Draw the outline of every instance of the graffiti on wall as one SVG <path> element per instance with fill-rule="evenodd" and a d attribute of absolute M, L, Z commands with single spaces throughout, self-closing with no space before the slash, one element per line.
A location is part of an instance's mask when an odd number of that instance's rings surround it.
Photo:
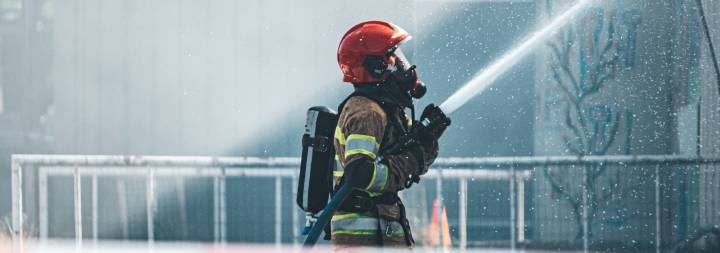
<path fill-rule="evenodd" d="M 634 66 L 637 58 L 637 44 L 638 30 L 643 20 L 638 10 L 626 10 L 620 1 L 607 1 L 604 6 L 591 8 L 581 20 L 559 32 L 547 45 L 550 59 L 547 68 L 549 78 L 542 102 L 545 124 L 562 130 L 563 153 L 580 156 L 609 154 L 613 148 L 629 154 L 630 137 L 632 129 L 632 113 L 613 102 L 607 95 L 618 75 Z M 627 192 L 634 191 L 632 184 L 623 183 L 624 177 L 619 173 L 609 173 L 605 164 L 587 166 L 581 176 L 573 174 L 571 168 L 546 168 L 542 171 L 549 183 L 552 197 L 557 201 L 564 203 L 570 208 L 576 223 L 576 240 L 580 239 L 586 234 L 592 238 L 593 224 L 616 224 L 623 227 L 630 215 L 621 213 L 623 202 L 622 198 Z M 578 179 L 587 187 L 586 195 L 588 215 L 590 219 L 586 232 L 582 222 L 583 196 L 582 187 L 578 187 Z M 549 16 L 555 15 L 556 1 L 546 0 L 545 4 L 546 12 Z M 618 143 L 619 135 L 625 134 L 624 148 Z M 599 217 L 599 212 L 618 214 Z M 623 121 L 624 131 L 620 129 Z"/>

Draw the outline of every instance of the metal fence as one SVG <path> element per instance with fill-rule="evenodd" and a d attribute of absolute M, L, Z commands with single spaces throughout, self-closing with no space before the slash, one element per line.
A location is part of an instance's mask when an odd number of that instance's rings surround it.
<path fill-rule="evenodd" d="M 649 200 L 644 212 L 649 224 L 637 225 L 654 236 L 648 244 L 658 252 L 672 244 L 664 241 L 662 229 L 678 224 L 662 224 L 663 187 L 676 189 L 662 178 L 677 178 L 677 171 L 698 172 L 693 183 L 699 186 L 693 199 L 711 204 L 699 209 L 710 217 L 699 218 L 704 225 L 720 222 L 713 216 L 718 210 L 718 173 L 714 166 L 720 159 L 713 159 L 671 156 L 604 156 L 600 157 L 507 157 L 485 158 L 439 158 L 421 183 L 431 199 L 454 199 L 446 202 L 448 209 L 456 209 L 458 213 L 447 215 L 458 218 L 452 224 L 458 240 L 454 245 L 461 248 L 468 248 L 468 216 L 476 217 L 475 213 L 469 215 L 468 211 L 483 203 L 473 202 L 469 208 L 468 201 L 481 198 L 471 195 L 482 190 L 468 191 L 468 183 L 481 185 L 488 182 L 505 182 L 494 203 L 504 203 L 508 209 L 500 226 L 494 226 L 495 232 L 500 229 L 509 229 L 506 247 L 514 248 L 527 245 L 529 241 L 553 241 L 546 234 L 559 234 L 561 238 L 574 233 L 580 235 L 575 241 L 585 250 L 592 248 L 591 228 L 600 215 L 593 211 L 600 201 L 593 191 L 601 188 L 596 181 L 589 180 L 596 173 L 623 172 L 622 176 L 600 178 L 611 185 L 625 185 L 637 183 L 614 181 L 624 177 L 630 178 L 628 171 L 639 171 L 639 179 L 647 185 L 646 189 L 633 188 L 634 198 L 626 201 Z M 303 237 L 299 234 L 303 215 L 294 203 L 299 159 L 291 158 L 191 157 L 131 156 L 16 155 L 12 156 L 12 218 L 13 240 L 21 244 L 25 237 L 38 237 L 41 241 L 50 238 L 48 215 L 55 210 L 48 205 L 48 179 L 59 176 L 72 177 L 74 239 L 80 244 L 87 238 L 94 240 L 103 239 L 99 234 L 99 198 L 105 198 L 98 192 L 99 178 L 128 177 L 141 178 L 144 183 L 144 222 L 147 240 L 153 242 L 158 234 L 155 228 L 158 202 L 157 183 L 160 178 L 206 178 L 211 180 L 212 196 L 212 240 L 220 244 L 228 241 L 228 205 L 227 182 L 235 178 L 254 179 L 269 179 L 275 182 L 273 194 L 263 200 L 272 202 L 274 243 L 287 243 L 282 239 L 289 237 L 296 243 Z M 548 223 L 560 223 L 573 219 L 562 219 L 563 215 L 577 215 L 580 227 L 572 231 L 573 227 L 554 224 L 556 232 L 547 232 Z M 84 181 L 90 181 L 89 197 L 83 197 Z M 124 212 L 124 223 L 128 222 L 128 214 Z M 290 226 L 282 219 L 290 217 Z M 82 211 L 89 211 L 90 215 L 86 218 Z M 292 182 L 288 190 L 286 180 Z M 576 203 L 573 214 L 572 204 Z"/>

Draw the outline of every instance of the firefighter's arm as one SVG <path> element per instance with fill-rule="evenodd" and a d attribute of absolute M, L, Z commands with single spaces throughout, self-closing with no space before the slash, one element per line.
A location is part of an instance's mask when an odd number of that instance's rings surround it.
<path fill-rule="evenodd" d="M 346 107 L 345 111 L 347 114 L 343 125 L 339 126 L 340 133 L 336 133 L 336 137 L 341 140 L 341 143 L 344 147 L 344 174 L 345 182 L 357 188 L 363 189 L 372 192 L 382 192 L 386 190 L 387 186 L 387 182 L 391 180 L 388 167 L 385 163 L 380 161 L 378 153 L 383 136 L 386 123 L 386 115 L 378 105 L 370 103 L 363 103 L 362 99 L 355 100 L 351 99 Z"/>
<path fill-rule="evenodd" d="M 395 191 L 402 190 L 410 186 L 411 181 L 415 183 L 419 182 L 419 176 L 424 175 L 436 158 L 438 154 L 438 149 L 437 140 L 426 142 L 418 142 L 402 148 L 401 151 L 396 154 L 386 156 L 386 159 L 391 168 L 395 168 L 392 172 L 396 175 L 393 178 L 397 181 L 393 184 Z"/>
<path fill-rule="evenodd" d="M 422 147 L 425 160 L 427 166 L 431 165 L 438 156 L 438 140 L 443 134 L 446 129 L 451 123 L 451 121 L 439 107 L 431 104 L 424 109 L 420 118 L 420 122 L 413 126 L 413 131 L 419 143 L 418 144 Z"/>
<path fill-rule="evenodd" d="M 405 188 L 406 182 L 411 175 L 424 174 L 426 166 L 422 166 L 425 156 L 421 147 L 417 149 L 386 156 L 381 158 L 377 152 L 385 130 L 386 118 L 384 114 L 371 110 L 368 112 L 358 113 L 358 115 L 351 115 L 345 127 L 347 136 L 345 143 L 345 173 L 347 182 L 355 187 L 372 192 L 396 192 Z"/>
<path fill-rule="evenodd" d="M 345 167 L 346 182 L 353 181 L 353 186 L 372 192 L 396 192 L 406 188 L 407 182 L 412 176 L 418 176 L 425 173 L 430 163 L 435 159 L 437 152 L 437 146 L 426 149 L 418 144 L 413 148 L 405 149 L 401 152 L 380 158 L 378 152 L 380 140 L 382 140 L 387 122 L 387 117 L 384 112 L 377 104 L 370 103 L 363 105 L 361 110 L 349 110 L 348 118 L 342 130 L 345 137 Z"/>
<path fill-rule="evenodd" d="M 400 173 L 395 177 L 398 182 L 396 182 L 396 190 L 400 190 L 414 183 L 419 182 L 419 176 L 424 175 L 430 166 L 438 156 L 438 140 L 442 135 L 446 128 L 451 124 L 451 120 L 434 104 L 430 104 L 425 109 L 420 119 L 421 123 L 417 123 L 413 128 L 413 135 L 417 138 L 417 142 L 403 148 L 401 152 L 397 155 L 387 157 L 388 162 L 392 168 L 400 168 L 402 173 Z"/>
<path fill-rule="evenodd" d="M 407 149 L 397 154 L 386 156 L 387 162 L 392 169 L 391 172 L 393 181 L 389 184 L 388 191 L 393 192 L 402 190 L 406 188 L 407 181 L 413 176 L 418 176 L 423 174 L 427 171 L 427 167 L 424 161 L 425 155 L 424 155 L 421 147 L 417 146 L 412 149 Z"/>

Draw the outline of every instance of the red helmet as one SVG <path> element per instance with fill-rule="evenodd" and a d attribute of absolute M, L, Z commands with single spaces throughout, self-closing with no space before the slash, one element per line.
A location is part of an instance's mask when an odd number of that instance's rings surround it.
<path fill-rule="evenodd" d="M 411 37 L 405 30 L 391 23 L 383 21 L 367 21 L 356 25 L 349 30 L 342 38 L 338 48 L 337 55 L 338 63 L 344 76 L 343 82 L 360 83 L 380 82 L 387 79 L 389 75 L 388 62 L 388 57 L 393 53 L 400 43 L 410 39 Z"/>

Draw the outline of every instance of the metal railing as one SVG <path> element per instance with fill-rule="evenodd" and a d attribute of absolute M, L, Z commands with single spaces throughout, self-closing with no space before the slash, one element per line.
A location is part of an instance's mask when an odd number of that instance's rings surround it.
<path fill-rule="evenodd" d="M 37 204 L 36 218 L 39 228 L 38 236 L 41 240 L 48 238 L 48 177 L 64 175 L 73 177 L 73 196 L 75 239 L 80 245 L 83 241 L 83 229 L 82 182 L 84 177 L 91 177 L 91 239 L 98 240 L 98 176 L 139 176 L 145 178 L 147 240 L 153 242 L 155 233 L 154 223 L 156 202 L 155 181 L 160 176 L 184 177 L 204 177 L 212 179 L 213 208 L 213 237 L 215 242 L 222 243 L 227 242 L 227 211 L 226 180 L 237 177 L 275 178 L 274 206 L 275 226 L 275 244 L 282 243 L 283 208 L 292 207 L 292 226 L 298 225 L 300 214 L 294 203 L 282 203 L 283 179 L 287 178 L 296 183 L 299 159 L 293 158 L 192 157 L 146 156 L 86 156 L 64 155 L 12 155 L 12 218 L 13 240 L 21 244 L 25 235 L 24 226 L 27 206 Z M 510 246 L 514 250 L 519 243 L 526 240 L 526 227 L 525 214 L 529 209 L 525 207 L 525 186 L 537 168 L 556 166 L 575 169 L 586 175 L 588 166 L 599 165 L 612 165 L 626 168 L 630 166 L 642 166 L 654 169 L 655 225 L 655 247 L 660 251 L 660 190 L 660 173 L 662 169 L 677 168 L 673 166 L 689 166 L 712 165 L 720 163 L 720 158 L 698 158 L 678 156 L 657 156 L 545 157 L 501 157 L 479 158 L 452 158 L 438 159 L 424 178 L 436 180 L 436 196 L 442 201 L 443 182 L 456 180 L 458 184 L 458 235 L 460 248 L 467 248 L 468 181 L 507 181 L 509 194 Z M 583 249 L 588 250 L 588 187 L 583 183 L 582 190 Z M 37 173 L 37 182 L 23 175 Z M 27 189 L 38 189 L 36 194 L 26 194 Z M 293 238 L 298 238 L 299 229 L 293 229 Z M 293 194 L 297 188 L 292 185 Z"/>
<path fill-rule="evenodd" d="M 148 241 L 154 241 L 154 207 L 156 206 L 155 187 L 156 178 L 160 176 L 187 177 L 209 177 L 213 179 L 213 211 L 214 237 L 216 242 L 224 242 L 226 234 L 226 213 L 225 182 L 227 178 L 238 177 L 250 177 L 275 178 L 276 195 L 275 210 L 278 224 L 282 222 L 282 204 L 278 195 L 282 189 L 281 178 L 296 178 L 295 168 L 299 163 L 297 159 L 287 158 L 244 158 L 222 157 L 174 157 L 152 156 L 83 156 L 59 155 L 13 155 L 12 160 L 12 212 L 13 240 L 20 241 L 24 238 L 23 185 L 23 171 L 27 166 L 38 171 L 38 222 L 40 239 L 48 239 L 48 216 L 47 181 L 49 176 L 68 175 L 73 176 L 73 196 L 75 238 L 78 243 L 83 241 L 82 206 L 82 176 L 91 176 L 92 239 L 98 240 L 98 211 L 97 176 L 141 176 L 146 178 L 146 205 L 147 233 Z M 276 229 L 276 238 L 279 238 L 279 229 Z"/>

